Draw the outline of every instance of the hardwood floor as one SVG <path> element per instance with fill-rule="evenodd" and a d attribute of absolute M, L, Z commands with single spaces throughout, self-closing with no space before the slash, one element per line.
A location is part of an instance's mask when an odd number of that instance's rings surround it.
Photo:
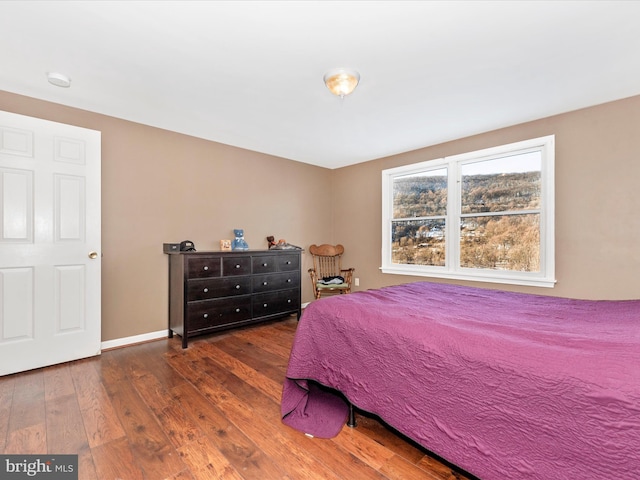
<path fill-rule="evenodd" d="M 193 479 L 400 479 L 459 480 L 468 478 L 442 464 L 412 443 L 391 431 L 375 419 L 359 415 L 356 430 L 345 426 L 336 439 L 311 439 L 281 423 L 279 405 L 282 385 L 297 321 L 293 317 L 285 320 L 198 338 L 183 350 L 178 337 L 103 352 L 101 356 L 0 378 L 0 452 L 7 454 L 78 454 L 80 480 Z"/>

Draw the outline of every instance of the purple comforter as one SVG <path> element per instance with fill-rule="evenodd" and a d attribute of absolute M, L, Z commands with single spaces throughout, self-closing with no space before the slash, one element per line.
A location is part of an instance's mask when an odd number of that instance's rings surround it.
<path fill-rule="evenodd" d="M 586 301 L 421 282 L 321 299 L 310 304 L 301 318 L 290 357 L 282 400 L 283 422 L 303 432 L 327 438 L 338 434 L 346 417 L 346 404 L 338 397 L 309 386 L 308 379 L 340 391 L 358 408 L 373 413 L 418 443 L 484 480 L 525 479 L 574 479 L 587 480 L 640 479 L 640 300 L 620 301 Z"/>

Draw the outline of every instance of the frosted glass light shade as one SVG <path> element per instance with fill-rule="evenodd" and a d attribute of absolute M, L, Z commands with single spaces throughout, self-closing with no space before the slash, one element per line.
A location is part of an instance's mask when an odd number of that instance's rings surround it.
<path fill-rule="evenodd" d="M 359 73 L 355 71 L 344 69 L 337 69 L 329 72 L 324 75 L 324 81 L 326 86 L 333 94 L 341 97 L 341 98 L 352 93 L 358 84 L 360 79 Z"/>

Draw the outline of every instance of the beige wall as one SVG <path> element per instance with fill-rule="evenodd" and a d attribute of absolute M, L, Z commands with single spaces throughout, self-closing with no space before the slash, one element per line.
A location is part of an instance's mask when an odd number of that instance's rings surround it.
<path fill-rule="evenodd" d="M 245 238 L 252 249 L 267 248 L 266 236 L 273 235 L 305 248 L 313 243 L 332 242 L 332 223 L 331 170 L 249 151 L 84 111 L 0 91 L 0 110 L 7 111 L 102 131 L 102 340 L 105 341 L 167 329 L 167 257 L 162 252 L 162 243 L 190 239 L 200 251 L 219 250 L 219 239 L 233 238 L 233 228 L 245 228 Z M 308 255 L 303 255 L 303 303 L 313 298 L 307 271 L 311 263 Z"/>
<path fill-rule="evenodd" d="M 356 277 L 360 278 L 360 289 L 376 288 L 425 278 L 380 273 L 381 239 L 381 173 L 383 169 L 552 134 L 556 137 L 556 284 L 555 288 L 513 287 L 497 284 L 466 283 L 472 285 L 558 296 L 599 299 L 640 298 L 640 143 L 640 96 L 565 114 L 341 169 L 334 171 L 334 189 L 342 194 L 334 225 L 337 239 L 343 243 L 348 253 L 347 263 L 356 268 Z"/>
<path fill-rule="evenodd" d="M 167 323 L 167 263 L 161 243 L 191 239 L 200 250 L 217 250 L 219 238 L 232 238 L 232 228 L 244 228 L 251 248 L 265 248 L 268 234 L 306 248 L 312 243 L 339 242 L 346 246 L 345 263 L 356 268 L 361 290 L 426 278 L 380 274 L 381 236 L 381 173 L 383 169 L 555 133 L 556 137 L 556 288 L 550 289 L 485 284 L 481 286 L 581 298 L 639 298 L 640 247 L 640 194 L 637 190 L 640 177 L 640 96 L 336 170 L 329 170 L 220 144 L 0 91 L 0 109 L 102 131 L 103 341 L 163 330 Z M 307 253 L 303 265 L 303 303 L 313 298 L 306 271 L 311 264 Z"/>

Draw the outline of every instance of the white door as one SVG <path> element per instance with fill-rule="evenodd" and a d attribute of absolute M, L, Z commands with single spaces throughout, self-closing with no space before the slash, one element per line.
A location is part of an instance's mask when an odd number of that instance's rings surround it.
<path fill-rule="evenodd" d="M 100 190 L 101 142 L 100 132 L 0 111 L 0 376 L 100 354 L 101 336 L 101 196 Z"/>

